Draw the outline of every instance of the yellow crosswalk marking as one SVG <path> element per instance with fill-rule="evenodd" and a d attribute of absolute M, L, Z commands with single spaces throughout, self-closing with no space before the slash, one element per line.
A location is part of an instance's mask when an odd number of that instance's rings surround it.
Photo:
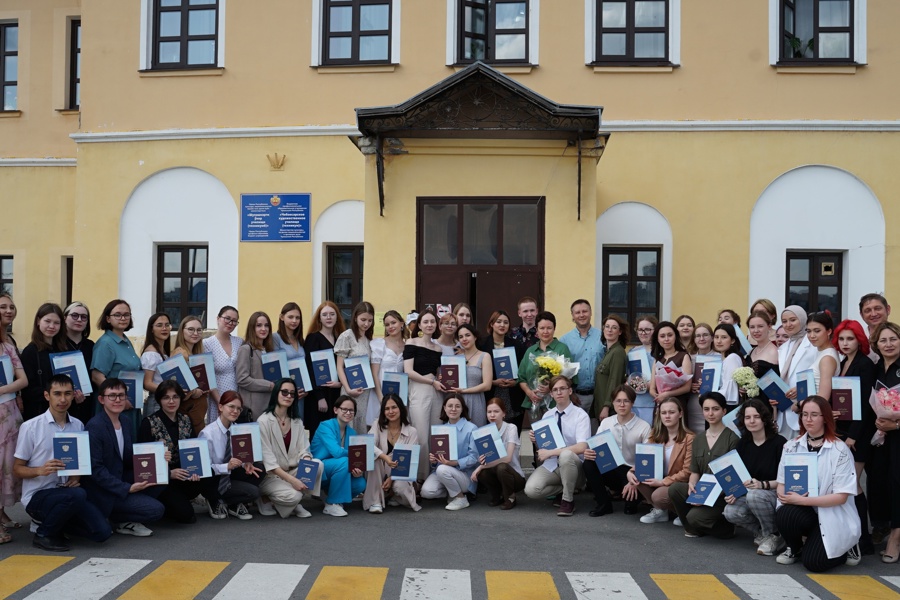
<path fill-rule="evenodd" d="M 5 598 L 73 559 L 75 557 L 55 556 L 15 555 L 0 561 L 0 598 Z"/>
<path fill-rule="evenodd" d="M 146 600 L 160 598 L 165 598 L 169 600 L 190 600 L 196 597 L 230 563 L 226 562 L 168 560 L 143 578 L 135 585 L 119 598 L 123 600 Z"/>
<path fill-rule="evenodd" d="M 713 575 L 693 574 L 651 574 L 650 576 L 670 600 L 728 600 L 738 598 L 733 592 Z"/>
<path fill-rule="evenodd" d="M 809 574 L 810 578 L 836 596 L 841 600 L 870 600 L 874 599 L 883 600 L 900 598 L 900 595 L 887 586 L 868 576 L 848 575 L 820 575 Z"/>
<path fill-rule="evenodd" d="M 485 571 L 485 575 L 489 600 L 559 600 L 560 596 L 550 573 L 546 572 L 489 571 Z"/>
<path fill-rule="evenodd" d="M 384 585 L 389 569 L 385 568 L 350 567 L 333 567 L 325 566 L 321 571 L 308 595 L 306 600 L 377 600 L 381 598 Z"/>

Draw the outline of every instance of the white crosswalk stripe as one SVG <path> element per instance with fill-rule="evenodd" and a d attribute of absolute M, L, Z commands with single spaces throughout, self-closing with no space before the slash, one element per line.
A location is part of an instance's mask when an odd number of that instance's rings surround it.
<path fill-rule="evenodd" d="M 402 600 L 471 600 L 472 596 L 470 571 L 464 570 L 448 570 L 407 568 L 405 573 L 400 598 Z"/>
<path fill-rule="evenodd" d="M 618 600 L 646 600 L 647 596 L 642 591 L 631 575 L 625 573 L 567 572 L 566 574 L 578 600 L 603 600 L 614 597 Z"/>
<path fill-rule="evenodd" d="M 24 600 L 58 600 L 62 598 L 69 600 L 94 600 L 102 597 L 134 575 L 150 563 L 150 560 L 98 558 L 92 558 L 68 571 L 29 596 Z"/>
<path fill-rule="evenodd" d="M 764 574 L 729 574 L 725 575 L 736 584 L 754 600 L 819 600 L 818 596 L 812 593 L 798 582 L 788 575 Z"/>
<path fill-rule="evenodd" d="M 245 600 L 256 596 L 264 588 L 266 600 L 288 600 L 308 569 L 308 565 L 260 563 L 247 563 L 242 568 L 215 597 L 214 600 Z"/>

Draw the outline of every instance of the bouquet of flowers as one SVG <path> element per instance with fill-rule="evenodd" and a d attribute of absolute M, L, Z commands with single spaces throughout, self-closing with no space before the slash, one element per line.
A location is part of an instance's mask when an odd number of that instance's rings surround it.
<path fill-rule="evenodd" d="M 626 383 L 628 385 L 638 394 L 646 393 L 648 390 L 648 384 L 640 373 L 634 373 L 627 378 Z"/>
<path fill-rule="evenodd" d="M 571 379 L 579 372 L 580 363 L 573 362 L 564 356 L 554 352 L 548 351 L 530 356 L 530 360 L 536 366 L 536 375 L 532 382 L 531 387 L 535 389 L 542 385 L 549 383 L 550 379 L 559 375 L 565 376 Z M 539 403 L 532 403 L 531 414 L 533 420 L 538 419 L 549 406 L 547 397 L 542 397 Z"/>
<path fill-rule="evenodd" d="M 694 374 L 684 372 L 672 363 L 664 366 L 661 362 L 656 364 L 655 381 L 656 389 L 657 393 L 665 392 L 676 389 L 684 385 L 687 381 L 692 380 Z"/>
<path fill-rule="evenodd" d="M 740 367 L 733 372 L 732 378 L 737 384 L 741 390 L 745 393 L 747 397 L 754 398 L 759 396 L 760 390 L 758 386 L 758 379 L 751 367 Z"/>
<path fill-rule="evenodd" d="M 875 412 L 876 418 L 896 419 L 900 418 L 900 385 L 893 388 L 885 388 L 878 390 L 873 389 L 870 398 L 870 404 Z M 877 430 L 871 441 L 872 446 L 881 446 L 885 440 L 885 432 Z"/>

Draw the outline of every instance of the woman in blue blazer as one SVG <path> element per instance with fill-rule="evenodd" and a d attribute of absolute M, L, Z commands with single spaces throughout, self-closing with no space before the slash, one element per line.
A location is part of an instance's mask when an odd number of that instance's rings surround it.
<path fill-rule="evenodd" d="M 355 496 L 364 492 L 366 485 L 365 472 L 358 469 L 350 470 L 348 451 L 350 443 L 350 437 L 356 435 L 355 430 L 349 426 L 356 414 L 356 402 L 351 396 L 343 395 L 336 400 L 334 408 L 335 417 L 319 424 L 311 444 L 311 450 L 313 457 L 323 462 L 322 488 L 327 491 L 327 500 L 323 513 L 332 516 L 348 516 L 342 504 L 350 503 Z"/>

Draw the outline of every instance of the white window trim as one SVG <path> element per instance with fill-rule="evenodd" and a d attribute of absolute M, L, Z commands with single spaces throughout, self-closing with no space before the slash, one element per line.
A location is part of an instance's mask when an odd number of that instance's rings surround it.
<path fill-rule="evenodd" d="M 447 0 L 446 66 L 453 66 L 459 64 L 457 54 L 458 6 L 458 0 Z M 540 0 L 529 0 L 528 59 L 527 64 L 535 66 L 539 65 L 539 48 Z"/>
<path fill-rule="evenodd" d="M 681 62 L 680 52 L 681 48 L 681 0 L 669 0 L 668 47 L 669 62 L 673 65 L 680 66 Z M 589 65 L 597 61 L 596 49 L 597 25 L 597 14 L 596 10 L 597 0 L 585 0 L 585 64 Z"/>
<path fill-rule="evenodd" d="M 322 35 L 324 8 L 324 0 L 313 0 L 312 5 L 312 20 L 310 66 L 315 67 L 323 66 L 324 56 L 322 49 Z M 400 64 L 401 34 L 401 0 L 391 0 L 391 43 L 389 63 L 395 65 Z M 347 66 L 365 66 L 365 63 L 360 63 Z"/>
<path fill-rule="evenodd" d="M 867 64 L 867 0 L 855 0 L 854 12 L 854 36 L 853 63 L 860 65 Z M 771 66 L 776 66 L 780 59 L 780 48 L 782 36 L 781 27 L 780 0 L 769 0 L 769 23 L 770 27 L 769 46 L 769 62 Z"/>
<path fill-rule="evenodd" d="M 153 13 L 153 0 L 141 0 L 140 27 L 139 70 L 144 71 L 152 69 L 152 51 L 153 37 L 152 33 Z M 217 47 L 216 68 L 225 68 L 226 11 L 226 0 L 218 0 Z"/>

